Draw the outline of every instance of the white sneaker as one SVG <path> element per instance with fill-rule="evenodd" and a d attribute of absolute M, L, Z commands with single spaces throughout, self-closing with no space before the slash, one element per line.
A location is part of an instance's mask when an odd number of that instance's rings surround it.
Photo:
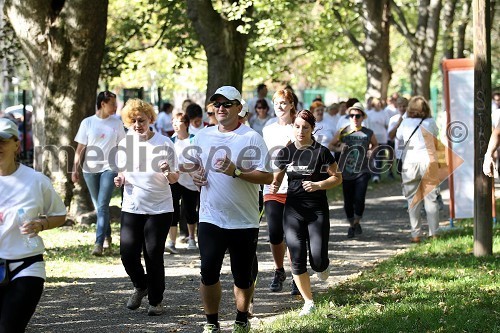
<path fill-rule="evenodd" d="M 323 281 L 326 281 L 328 278 L 330 274 L 330 266 L 328 266 L 324 271 L 320 272 L 317 273 L 318 278 Z"/>
<path fill-rule="evenodd" d="M 198 248 L 197 245 L 196 240 L 192 238 L 189 238 L 188 240 L 188 244 L 187 249 L 190 250 L 196 250 Z"/>
<path fill-rule="evenodd" d="M 306 301 L 303 306 L 302 310 L 300 311 L 299 316 L 304 316 L 312 314 L 315 310 L 316 309 L 313 301 Z"/>
<path fill-rule="evenodd" d="M 176 248 L 175 244 L 171 241 L 168 241 L 165 247 L 165 249 L 168 253 L 173 254 L 178 254 L 179 252 Z"/>

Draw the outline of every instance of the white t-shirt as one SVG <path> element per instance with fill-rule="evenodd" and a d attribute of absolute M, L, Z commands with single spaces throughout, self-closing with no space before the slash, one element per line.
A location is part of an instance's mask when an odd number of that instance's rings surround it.
<path fill-rule="evenodd" d="M 162 173 L 158 163 L 166 159 L 172 172 L 178 171 L 177 160 L 173 143 L 169 138 L 158 133 L 154 133 L 153 137 L 147 141 L 140 141 L 138 136 L 133 130 L 129 130 L 125 138 L 119 144 L 119 151 L 117 155 L 117 164 L 119 171 L 123 172 L 125 179 L 122 208 L 122 211 L 137 214 L 150 214 L 155 215 L 169 212 L 173 212 L 173 201 L 170 186 L 167 179 Z"/>
<path fill-rule="evenodd" d="M 15 260 L 44 253 L 45 249 L 42 238 L 39 236 L 32 238 L 37 247 L 31 248 L 26 246 L 24 242 L 25 235 L 21 235 L 18 220 L 18 209 L 23 208 L 27 217 L 31 219 L 37 218 L 39 214 L 50 216 L 61 216 L 66 215 L 66 209 L 64 203 L 54 189 L 49 178 L 42 174 L 32 169 L 21 164 L 17 170 L 12 174 L 7 176 L 0 176 L 0 258 Z M 33 276 L 45 279 L 45 262 L 38 262 L 33 264 L 16 275 L 14 279 L 23 276 Z M 13 263 L 9 266 L 11 271 L 23 263 Z"/>
<path fill-rule="evenodd" d="M 373 131 L 378 143 L 381 144 L 386 144 L 388 139 L 388 135 L 387 131 L 389 119 L 388 113 L 383 110 L 380 111 L 370 110 L 367 113 L 367 127 Z"/>
<path fill-rule="evenodd" d="M 186 160 L 185 156 L 191 156 L 193 155 L 192 151 L 190 154 L 189 150 L 194 147 L 192 141 L 193 143 L 194 136 L 191 136 L 185 139 L 180 139 L 176 136 L 171 139 L 174 143 L 176 155 L 177 153 L 178 164 L 181 165 L 185 163 L 193 163 L 190 161 Z M 188 173 L 180 172 L 178 183 L 183 186 L 192 191 L 199 191 L 198 187 L 194 183 L 192 177 Z"/>
<path fill-rule="evenodd" d="M 290 143 L 295 141 L 292 124 L 286 125 L 280 125 L 277 121 L 270 123 L 268 122 L 263 129 L 263 137 L 270 155 L 271 159 L 271 166 L 274 172 L 280 171 L 274 162 L 279 151 Z M 288 181 L 286 173 L 277 194 L 286 194 L 288 189 Z M 265 184 L 264 184 L 263 195 L 270 194 L 269 185 Z"/>
<path fill-rule="evenodd" d="M 427 148 L 422 132 L 422 128 L 431 133 L 434 137 L 438 137 L 438 128 L 433 118 L 426 118 L 419 127 L 412 137 L 411 134 L 422 120 L 421 118 L 405 118 L 401 123 L 396 133 L 396 139 L 401 140 L 405 144 L 410 138 L 410 142 L 407 145 L 405 151 L 405 155 L 403 155 L 403 163 L 416 163 L 429 162 L 431 154 L 435 153 L 435 147 L 432 146 Z"/>
<path fill-rule="evenodd" d="M 327 123 L 332 130 L 335 131 L 337 127 L 337 124 L 340 118 L 340 114 L 338 113 L 333 116 L 332 116 L 327 112 L 325 112 L 323 116 L 323 121 Z"/>
<path fill-rule="evenodd" d="M 394 141 L 395 159 L 401 159 L 402 155 L 402 147 L 404 146 L 404 142 L 403 142 L 396 137 L 395 136 Z M 388 126 L 388 133 L 392 131 L 397 125 L 401 116 L 399 113 L 390 118 Z M 406 113 L 402 116 L 404 120 L 406 117 Z"/>
<path fill-rule="evenodd" d="M 334 130 L 331 126 L 327 121 L 324 120 L 320 122 L 316 122 L 316 125 L 314 131 L 314 137 L 318 143 L 328 148 L 328 145 L 332 140 L 335 134 Z"/>
<path fill-rule="evenodd" d="M 188 130 L 189 133 L 195 135 L 201 131 L 202 129 L 206 127 L 203 123 L 200 127 L 195 127 L 190 124 Z"/>
<path fill-rule="evenodd" d="M 115 156 L 111 156 L 119 142 L 125 137 L 125 133 L 122 121 L 112 116 L 105 119 L 100 118 L 95 115 L 83 119 L 75 138 L 75 141 L 86 146 L 85 153 L 85 160 L 82 167 L 83 172 L 90 173 L 97 173 L 112 169 L 109 162 L 115 160 Z"/>
<path fill-rule="evenodd" d="M 173 131 L 172 119 L 172 115 L 162 111 L 161 113 L 160 111 L 156 120 L 155 125 L 156 130 L 161 132 L 161 128 L 164 132 Z"/>
<path fill-rule="evenodd" d="M 271 172 L 268 159 L 268 151 L 263 139 L 259 134 L 247 126 L 242 124 L 232 132 L 220 132 L 217 126 L 208 127 L 199 132 L 194 138 L 194 143 L 198 149 L 197 156 L 192 156 L 193 159 L 200 158 L 206 173 L 207 185 L 201 187 L 199 217 L 199 221 L 213 224 L 225 229 L 236 229 L 259 228 L 258 194 L 260 186 L 238 178 L 234 178 L 223 173 L 215 172 L 213 167 L 217 158 L 223 158 L 225 155 L 243 171 L 250 168 L 266 172 Z"/>

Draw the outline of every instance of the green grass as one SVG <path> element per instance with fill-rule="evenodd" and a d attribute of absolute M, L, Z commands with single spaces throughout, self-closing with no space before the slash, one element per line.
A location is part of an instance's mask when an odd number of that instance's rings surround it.
<path fill-rule="evenodd" d="M 296 310 L 273 322 L 260 327 L 258 332 L 317 332 L 500 332 L 500 255 L 500 228 L 494 228 L 494 256 L 477 258 L 473 254 L 472 223 L 468 221 L 457 224 L 461 227 L 451 231 L 440 238 L 414 246 L 406 252 L 381 263 L 377 267 L 335 287 L 328 292 L 315 297 L 318 309 L 316 313 L 305 318 L 298 318 Z"/>
<path fill-rule="evenodd" d="M 43 238 L 46 248 L 46 254 L 47 284 L 52 285 L 62 283 L 71 283 L 76 281 L 80 278 L 91 278 L 108 273 L 110 274 L 114 265 L 121 265 L 119 253 L 119 223 L 113 221 L 112 226 L 112 232 L 113 242 L 110 254 L 102 257 L 96 257 L 91 255 L 95 240 L 96 231 L 94 223 L 91 227 L 80 225 L 82 226 L 65 227 L 49 230 L 43 233 Z"/>

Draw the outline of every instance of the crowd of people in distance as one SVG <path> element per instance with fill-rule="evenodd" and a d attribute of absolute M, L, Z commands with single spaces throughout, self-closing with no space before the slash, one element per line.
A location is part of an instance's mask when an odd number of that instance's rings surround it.
<path fill-rule="evenodd" d="M 148 315 L 156 316 L 164 314 L 163 298 L 165 283 L 164 253 L 183 255 L 176 244 L 187 243 L 186 251 L 200 251 L 200 295 L 206 322 L 202 332 L 220 332 L 219 308 L 222 301 L 221 270 L 225 255 L 229 254 L 236 311 L 233 332 L 249 332 L 258 267 L 257 243 L 261 219 L 265 216 L 274 270 L 269 286 L 271 292 L 281 292 L 287 276 L 285 261 L 287 256 L 291 273 L 290 294 L 302 296 L 304 303 L 298 315 L 307 316 L 314 312 L 315 307 L 308 265 L 322 281 L 328 279 L 331 267 L 329 255 L 330 219 L 327 190 L 341 185 L 346 219 L 347 238 L 361 237 L 366 194 L 370 182 L 380 183 L 382 175 L 394 179 L 399 178 L 409 213 L 411 242 L 418 243 L 424 236 L 435 237 L 439 234 L 439 216 L 440 202 L 437 153 L 438 128 L 427 100 L 421 96 L 406 98 L 395 93 L 386 101 L 371 97 L 364 103 L 353 97 L 328 106 L 318 97 L 305 109 L 291 87 L 280 88 L 270 97 L 266 84 L 259 84 L 256 97 L 245 101 L 236 87 L 223 86 L 214 91 L 204 107 L 188 99 L 177 110 L 172 103 L 164 103 L 157 115 L 152 105 L 140 99 L 129 99 L 117 117 L 117 95 L 105 90 L 97 94 L 95 114 L 82 120 L 75 137 L 76 151 L 71 177 L 74 183 L 86 182 L 97 216 L 95 240 L 91 254 L 99 257 L 111 252 L 112 236 L 109 207 L 113 191 L 119 187 L 122 192 L 119 250 L 122 263 L 134 289 L 124 304 L 130 310 L 137 310 L 145 297 L 148 301 Z M 48 178 L 18 161 L 23 131 L 16 120 L 5 117 L 0 119 L 0 333 L 25 331 L 41 297 L 45 279 L 44 247 L 39 233 L 65 224 L 66 208 Z M 484 174 L 491 177 L 497 174 L 496 151 L 500 143 L 500 93 L 493 94 L 493 131 L 483 165 Z M 425 211 L 429 231 L 423 232 L 421 210 Z M 421 183 L 432 189 L 422 197 Z"/>

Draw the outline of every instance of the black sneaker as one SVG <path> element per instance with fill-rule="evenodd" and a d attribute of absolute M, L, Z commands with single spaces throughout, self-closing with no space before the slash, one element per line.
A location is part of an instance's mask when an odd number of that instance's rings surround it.
<path fill-rule="evenodd" d="M 272 282 L 270 285 L 270 290 L 274 292 L 278 292 L 282 290 L 283 286 L 283 282 L 285 281 L 286 277 L 285 271 L 275 270 L 274 277 Z"/>
<path fill-rule="evenodd" d="M 297 295 L 301 295 L 300 291 L 296 285 L 293 279 L 291 285 L 291 290 L 290 294 L 294 296 Z"/>
<path fill-rule="evenodd" d="M 355 228 L 353 227 L 349 227 L 347 235 L 347 238 L 354 238 L 355 232 Z"/>
<path fill-rule="evenodd" d="M 357 224 L 354 224 L 354 233 L 358 235 L 361 234 L 362 234 L 362 229 L 359 223 L 355 223 Z"/>

